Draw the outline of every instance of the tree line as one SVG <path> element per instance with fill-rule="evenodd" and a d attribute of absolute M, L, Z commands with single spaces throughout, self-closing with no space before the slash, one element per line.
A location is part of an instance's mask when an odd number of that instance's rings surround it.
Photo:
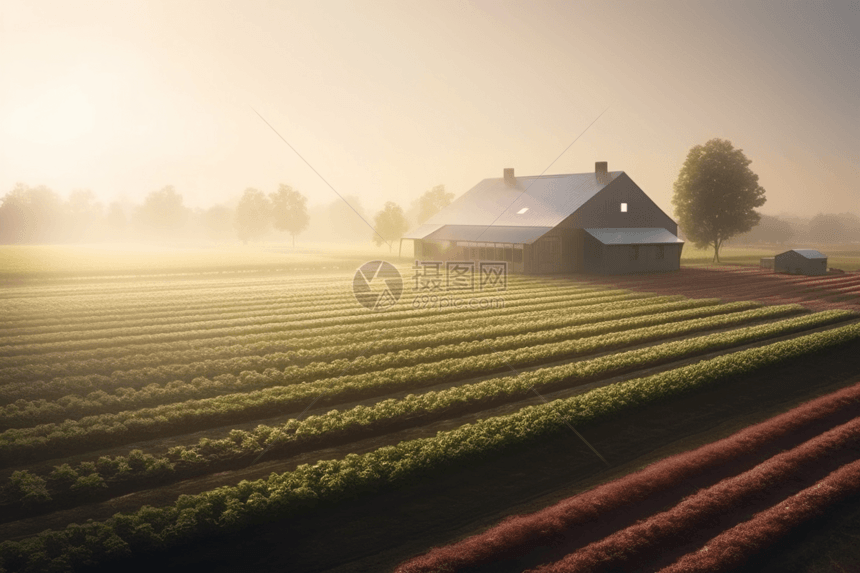
<path fill-rule="evenodd" d="M 347 241 L 373 241 L 378 245 L 394 243 L 413 225 L 422 223 L 452 201 L 453 195 L 439 185 L 425 192 L 406 210 L 390 200 L 373 216 L 368 215 L 356 197 L 335 200 L 327 206 L 309 209 L 306 197 L 289 185 L 280 184 L 275 192 L 267 193 L 255 188 L 246 189 L 235 206 L 217 205 L 204 209 L 191 209 L 185 205 L 182 195 L 171 185 L 148 193 L 140 205 L 115 201 L 105 205 L 88 189 L 73 190 L 66 199 L 46 186 L 31 186 L 19 183 L 0 199 L 0 244 L 78 243 L 112 241 L 189 241 L 206 240 L 219 242 L 264 240 L 274 232 L 289 235 L 294 247 L 296 237 L 308 230 L 314 219 L 318 219 L 312 240 Z"/>

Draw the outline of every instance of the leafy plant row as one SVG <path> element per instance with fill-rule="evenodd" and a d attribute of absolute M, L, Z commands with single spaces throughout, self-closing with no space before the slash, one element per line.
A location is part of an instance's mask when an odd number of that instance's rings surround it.
<path fill-rule="evenodd" d="M 232 533 L 258 523 L 307 511 L 320 503 L 330 503 L 387 489 L 414 479 L 499 454 L 567 430 L 567 422 L 577 426 L 614 417 L 672 397 L 696 391 L 743 374 L 748 374 L 791 360 L 834 349 L 860 340 L 860 325 L 855 324 L 739 352 L 656 375 L 607 386 L 572 398 L 524 408 L 512 415 L 490 418 L 427 438 L 405 441 L 361 455 L 351 454 L 340 460 L 328 460 L 300 466 L 294 471 L 270 475 L 268 479 L 244 482 L 195 495 L 183 495 L 171 506 L 156 508 L 145 506 L 131 514 L 117 514 L 106 521 L 71 525 L 60 531 L 48 531 L 19 542 L 6 541 L 0 545 L 0 564 L 8 571 L 43 571 L 50 567 L 62 570 L 117 559 L 156 548 L 175 546 L 207 535 Z"/>
<path fill-rule="evenodd" d="M 779 454 L 750 470 L 698 492 L 667 511 L 661 512 L 570 554 L 560 561 L 533 569 L 534 573 L 586 573 L 635 571 L 644 563 L 653 563 L 677 546 L 687 543 L 701 536 L 697 531 L 712 528 L 714 523 L 724 522 L 759 506 L 769 498 L 772 490 L 779 492 L 792 482 L 805 484 L 821 465 L 854 452 L 860 444 L 860 418 L 855 418 L 789 451 Z"/>
<path fill-rule="evenodd" d="M 2 299 L 10 310 L 10 318 L 27 320 L 99 317 L 113 312 L 146 314 L 148 308 L 160 307 L 179 310 L 184 307 L 202 309 L 220 301 L 228 306 L 249 304 L 274 298 L 286 300 L 314 294 L 349 291 L 352 274 L 338 273 L 324 277 L 301 277 L 293 279 L 284 276 L 263 279 L 247 277 L 226 279 L 206 278 L 200 280 L 163 282 L 150 280 L 116 283 L 100 283 L 61 288 L 42 285 L 38 288 L 5 289 Z M 521 277 L 510 277 L 509 286 L 515 286 L 534 281 L 520 281 Z M 166 299 L 164 293 L 176 293 L 174 299 Z M 69 313 L 56 315 L 64 310 Z M 34 305 L 29 301 L 39 301 Z"/>
<path fill-rule="evenodd" d="M 137 329 L 131 328 L 98 333 L 95 338 L 85 332 L 39 337 L 14 337 L 9 345 L 0 346 L 0 356 L 12 357 L 62 351 L 77 350 L 142 343 L 179 341 L 189 338 L 195 339 L 298 330 L 330 324 L 359 323 L 368 324 L 395 319 L 411 319 L 441 313 L 459 312 L 456 308 L 439 310 L 433 309 L 414 309 L 404 306 L 404 310 L 381 313 L 372 313 L 356 304 L 357 309 L 351 312 L 345 312 L 341 309 L 306 312 L 285 317 L 273 322 L 264 318 L 248 325 L 198 329 L 181 327 L 177 330 L 165 332 L 159 329 L 152 334 L 137 334 Z M 596 291 L 591 295 L 609 300 L 635 296 L 625 291 Z M 552 295 L 540 298 L 547 301 L 560 301 L 571 298 L 571 294 L 561 294 L 554 290 Z M 531 293 L 520 298 L 511 298 L 511 302 L 529 302 L 542 293 Z M 505 297 L 506 304 L 510 301 Z"/>
<path fill-rule="evenodd" d="M 34 324 L 83 320 L 95 320 L 112 314 L 145 317 L 154 312 L 161 312 L 168 316 L 167 312 L 178 312 L 196 316 L 203 310 L 217 308 L 240 308 L 261 303 L 301 301 L 307 297 L 350 295 L 352 275 L 340 273 L 321 277 L 258 279 L 242 278 L 223 281 L 208 279 L 186 283 L 152 286 L 152 281 L 125 283 L 119 286 L 102 284 L 84 291 L 79 287 L 63 288 L 44 288 L 5 289 L 2 299 L 11 321 L 30 322 Z M 574 287 L 595 288 L 580 282 L 550 280 L 520 276 L 509 276 L 507 286 L 509 292 L 525 289 L 551 288 L 560 289 Z M 176 294 L 172 299 L 165 299 L 164 293 Z M 405 277 L 409 275 L 409 271 L 401 268 L 401 274 Z"/>
<path fill-rule="evenodd" d="M 246 312 L 233 317 L 199 319 L 199 313 L 193 316 L 154 321 L 148 315 L 143 321 L 151 324 L 141 324 L 120 313 L 103 327 L 100 322 L 85 321 L 68 325 L 46 332 L 27 333 L 25 329 L 15 329 L 14 336 L 0 336 L 0 351 L 6 346 L 17 346 L 23 343 L 40 344 L 61 340 L 85 340 L 91 338 L 104 338 L 116 335 L 122 336 L 132 330 L 140 334 L 157 334 L 190 330 L 204 330 L 208 328 L 235 327 L 298 319 L 309 315 L 309 308 L 325 309 L 316 311 L 310 316 L 357 315 L 368 315 L 367 311 L 357 304 L 352 294 L 342 289 L 334 294 L 318 294 L 303 301 L 277 307 L 272 300 L 268 300 L 267 308 L 257 312 Z M 512 288 L 504 291 L 491 293 L 470 292 L 458 293 L 458 297 L 467 299 L 500 294 L 511 300 L 518 300 L 537 292 L 549 291 L 548 287 L 530 288 Z M 605 288 L 570 286 L 551 289 L 557 294 L 580 294 L 586 292 L 614 292 Z M 211 302 L 220 308 L 223 298 Z"/>
<path fill-rule="evenodd" d="M 527 553 L 541 551 L 548 554 L 561 543 L 590 539 L 596 522 L 616 523 L 622 526 L 634 523 L 639 512 L 669 500 L 677 500 L 692 488 L 707 487 L 719 481 L 722 476 L 736 475 L 754 467 L 762 455 L 770 457 L 784 448 L 792 448 L 806 440 L 809 432 L 817 433 L 854 418 L 860 410 L 860 383 L 851 386 L 808 402 L 766 421 L 746 428 L 722 440 L 658 461 L 641 470 L 566 499 L 550 507 L 532 514 L 511 516 L 489 530 L 456 543 L 433 549 L 398 566 L 394 573 L 429 573 L 439 571 L 452 573 L 490 569 L 493 564 L 522 558 Z M 670 497 L 666 493 L 678 491 Z"/>
<path fill-rule="evenodd" d="M 255 284 L 243 283 L 235 289 L 216 289 L 209 285 L 194 289 L 186 300 L 177 286 L 173 285 L 163 290 L 177 295 L 167 303 L 160 292 L 158 298 L 145 302 L 139 301 L 139 291 L 134 288 L 123 294 L 122 304 L 112 306 L 99 291 L 97 302 L 79 311 L 69 310 L 69 304 L 75 304 L 75 298 L 67 296 L 50 308 L 50 318 L 39 318 L 46 310 L 39 299 L 38 314 L 18 315 L 10 311 L 4 323 L 7 328 L 26 334 L 39 329 L 49 332 L 53 329 L 65 330 L 71 327 L 93 329 L 126 325 L 131 326 L 142 326 L 180 322 L 195 319 L 234 315 L 240 317 L 246 313 L 264 313 L 268 311 L 287 311 L 316 303 L 330 306 L 333 302 L 348 309 L 352 295 L 349 291 L 350 281 L 344 277 L 337 277 L 339 287 L 327 289 L 312 285 L 298 292 L 290 290 L 295 288 L 282 283 L 263 290 Z M 545 282 L 525 282 L 509 279 L 505 293 L 516 295 L 526 292 L 544 290 L 551 286 Z M 605 287 L 567 283 L 554 285 L 553 290 L 564 292 L 611 290 Z M 133 302 L 129 302 L 128 294 L 134 294 Z"/>
<path fill-rule="evenodd" d="M 584 338 L 500 351 L 493 354 L 451 359 L 385 371 L 332 378 L 306 384 L 271 387 L 247 393 L 233 394 L 117 413 L 89 416 L 76 420 L 67 420 L 59 424 L 43 424 L 28 428 L 13 428 L 0 433 L 0 465 L 23 456 L 48 456 L 58 452 L 91 447 L 93 443 L 107 446 L 277 415 L 300 409 L 308 400 L 323 396 L 318 405 L 335 403 L 385 394 L 496 371 L 640 343 L 716 327 L 742 324 L 749 321 L 797 311 L 793 304 L 782 307 L 771 307 Z M 851 314 L 846 311 L 835 311 L 822 319 L 829 321 L 844 319 Z"/>
<path fill-rule="evenodd" d="M 401 400 L 387 400 L 372 407 L 359 406 L 344 412 L 333 411 L 321 416 L 313 416 L 303 421 L 293 419 L 274 427 L 260 425 L 252 431 L 232 430 L 228 438 L 217 440 L 202 438 L 195 447 L 178 446 L 171 448 L 166 456 L 156 459 L 160 468 L 177 466 L 176 479 L 203 471 L 214 471 L 265 451 L 269 459 L 312 449 L 326 447 L 407 426 L 414 426 L 523 399 L 534 389 L 546 392 L 659 364 L 774 336 L 821 324 L 829 313 L 820 314 L 675 342 L 513 376 L 499 378 L 422 395 L 410 395 Z M 142 484 L 151 477 L 148 465 L 142 472 L 130 472 L 123 456 L 114 459 L 104 456 L 96 464 L 86 462 L 77 468 L 75 477 L 84 483 L 52 481 L 52 494 L 39 498 L 46 503 L 52 497 L 65 500 L 76 495 L 100 493 L 107 479 L 127 488 L 134 480 Z M 10 503 L 27 503 L 20 493 L 12 493 Z M 44 491 L 44 478 L 33 476 Z M 19 492 L 12 483 L 6 491 Z"/>
<path fill-rule="evenodd" d="M 465 329 L 439 330 L 434 334 L 350 343 L 355 336 L 336 336 L 313 339 L 309 349 L 263 355 L 204 361 L 114 372 L 109 376 L 94 375 L 55 378 L 49 382 L 15 383 L 0 387 L 0 403 L 8 403 L 12 398 L 37 392 L 43 399 L 32 402 L 19 401 L 0 410 L 0 417 L 35 408 L 79 408 L 84 401 L 106 408 L 146 399 L 175 401 L 184 394 L 187 399 L 209 397 L 226 393 L 254 390 L 269 386 L 311 381 L 328 377 L 410 365 L 462 355 L 468 349 L 457 347 L 450 352 L 451 345 L 495 338 L 499 340 L 489 351 L 517 346 L 510 336 L 538 331 L 539 335 L 530 339 L 527 343 L 548 342 L 566 337 L 580 337 L 678 320 L 735 312 L 757 306 L 753 303 L 716 304 L 716 300 L 699 299 L 652 305 L 612 304 L 613 311 L 568 314 L 548 313 L 529 315 L 530 320 L 519 320 L 505 325 Z M 254 375 L 278 368 L 278 373 L 269 372 L 266 381 Z M 46 400 L 58 394 L 63 397 L 55 404 Z M 84 400 L 76 396 L 97 389 Z M 422 351 L 437 346 L 438 352 Z M 476 354 L 488 350 L 474 347 Z"/>
<path fill-rule="evenodd" d="M 860 459 L 836 470 L 820 481 L 769 509 L 758 513 L 751 519 L 725 531 L 711 540 L 698 551 L 686 555 L 670 566 L 661 569 L 661 573 L 714 573 L 734 571 L 748 562 L 750 558 L 766 550 L 798 527 L 824 514 L 830 509 L 860 493 Z"/>
<path fill-rule="evenodd" d="M 120 345 L 109 347 L 60 351 L 25 356 L 0 358 L 0 380 L 15 379 L 29 372 L 36 374 L 43 372 L 39 367 L 62 369 L 64 365 L 73 364 L 76 369 L 95 368 L 128 369 L 149 364 L 146 359 L 153 354 L 166 355 L 170 352 L 197 352 L 198 354 L 177 355 L 169 359 L 171 364 L 183 356 L 207 358 L 229 357 L 237 352 L 263 353 L 267 349 L 282 351 L 287 344 L 299 345 L 306 339 L 349 333 L 355 334 L 370 331 L 382 339 L 439 331 L 447 327 L 475 327 L 496 323 L 499 317 L 514 317 L 522 314 L 570 309 L 579 312 L 589 312 L 595 308 L 614 304 L 622 307 L 640 305 L 647 299 L 657 302 L 684 300 L 682 296 L 660 297 L 650 294 L 635 293 L 609 296 L 572 296 L 555 298 L 535 305 L 516 305 L 500 309 L 453 315 L 446 313 L 436 316 L 423 314 L 413 317 L 366 323 L 347 321 L 344 325 L 327 321 L 321 325 L 309 324 L 303 329 L 285 327 L 280 330 L 268 329 L 261 333 L 251 334 L 227 334 L 217 337 L 194 338 L 190 332 L 187 338 L 166 342 Z"/>

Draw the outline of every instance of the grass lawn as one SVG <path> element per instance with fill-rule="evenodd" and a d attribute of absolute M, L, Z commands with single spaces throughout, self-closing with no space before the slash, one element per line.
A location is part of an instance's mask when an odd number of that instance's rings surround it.
<path fill-rule="evenodd" d="M 722 247 L 720 255 L 720 265 L 759 266 L 761 257 L 770 257 L 788 250 L 794 246 L 778 245 L 756 245 L 752 246 L 738 245 L 731 245 Z M 825 245 L 801 245 L 796 248 L 814 248 L 828 256 L 828 267 L 840 269 L 846 271 L 860 271 L 860 244 Z M 704 249 L 700 250 L 688 243 L 683 248 L 681 260 L 682 265 L 716 265 L 712 262 L 713 256 L 713 250 Z"/>

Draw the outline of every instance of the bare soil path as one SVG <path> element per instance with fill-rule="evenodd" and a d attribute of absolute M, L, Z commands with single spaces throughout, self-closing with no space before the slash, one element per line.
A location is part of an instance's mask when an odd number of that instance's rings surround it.
<path fill-rule="evenodd" d="M 753 267 L 733 266 L 726 265 L 721 267 L 706 267 L 682 266 L 679 271 L 644 275 L 628 275 L 605 277 L 597 277 L 590 275 L 568 275 L 570 279 L 595 284 L 611 285 L 619 288 L 664 294 L 680 294 L 695 298 L 717 297 L 729 301 L 754 300 L 767 304 L 780 304 L 799 303 L 815 311 L 839 308 L 860 311 L 860 271 L 811 277 L 785 274 L 763 271 Z"/>

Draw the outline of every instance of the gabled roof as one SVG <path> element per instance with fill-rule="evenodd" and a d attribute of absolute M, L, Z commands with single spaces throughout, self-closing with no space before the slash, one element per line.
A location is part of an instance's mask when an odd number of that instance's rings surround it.
<path fill-rule="evenodd" d="M 603 244 L 608 245 L 665 244 L 683 244 L 684 242 L 666 229 L 662 228 L 586 228 L 586 232 Z"/>
<path fill-rule="evenodd" d="M 533 227 L 470 225 L 445 225 L 438 230 L 429 234 L 424 238 L 434 241 L 460 241 L 473 242 L 530 244 L 554 228 L 550 227 Z"/>
<path fill-rule="evenodd" d="M 817 250 L 811 249 L 793 249 L 780 254 L 783 255 L 792 252 L 799 254 L 805 258 L 810 259 L 825 259 L 828 257 Z"/>
<path fill-rule="evenodd" d="M 426 221 L 424 225 L 450 225 L 520 227 L 555 227 L 624 172 L 617 171 L 609 173 L 605 181 L 599 181 L 593 172 L 578 174 L 516 177 L 516 186 L 508 186 L 502 178 L 485 179 Z M 414 231 L 406 238 L 425 238 Z"/>

